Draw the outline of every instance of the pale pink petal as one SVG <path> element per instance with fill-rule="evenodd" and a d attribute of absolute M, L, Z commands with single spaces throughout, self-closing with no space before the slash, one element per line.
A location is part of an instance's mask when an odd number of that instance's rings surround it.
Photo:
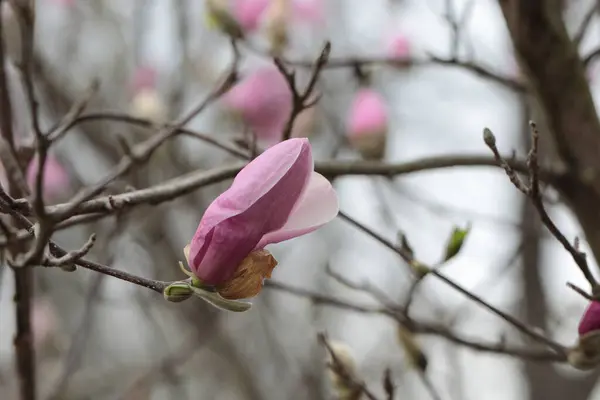
<path fill-rule="evenodd" d="M 233 15 L 244 31 L 250 32 L 258 29 L 262 17 L 269 4 L 270 0 L 236 0 L 233 9 Z"/>
<path fill-rule="evenodd" d="M 266 233 L 279 229 L 285 224 L 308 183 L 313 167 L 311 148 L 307 139 L 291 139 L 280 143 L 266 151 L 246 166 L 236 177 L 231 187 L 217 198 L 207 209 L 192 240 L 190 248 L 190 266 L 196 275 L 207 283 L 216 285 L 225 281 L 231 277 L 242 260 L 251 252 Z"/>
<path fill-rule="evenodd" d="M 137 93 L 143 90 L 154 89 L 156 86 L 157 76 L 157 72 L 155 68 L 148 66 L 142 66 L 137 68 L 134 72 L 132 80 L 132 88 L 134 93 Z"/>
<path fill-rule="evenodd" d="M 46 159 L 46 162 L 44 166 L 44 176 L 43 187 L 44 195 L 47 196 L 53 197 L 61 195 L 70 185 L 69 175 L 57 158 L 49 154 Z M 33 191 L 35 185 L 38 167 L 38 161 L 37 157 L 34 157 L 27 170 L 27 178 L 28 184 Z"/>
<path fill-rule="evenodd" d="M 382 135 L 386 133 L 388 123 L 387 108 L 381 96 L 376 92 L 370 89 L 361 89 L 357 94 L 351 106 L 348 121 L 348 130 L 347 132 L 349 136 L 376 135 Z"/>
<path fill-rule="evenodd" d="M 388 52 L 389 57 L 401 60 L 409 58 L 410 54 L 410 43 L 407 37 L 401 34 L 396 34 L 391 40 L 389 45 Z"/>
<path fill-rule="evenodd" d="M 292 93 L 283 75 L 274 66 L 268 66 L 255 71 L 231 89 L 224 97 L 225 104 L 232 110 L 238 113 L 247 125 L 257 137 L 260 143 L 267 146 L 280 142 L 282 133 L 292 110 Z"/>
<path fill-rule="evenodd" d="M 313 172 L 309 182 L 305 190 L 285 225 L 281 228 L 277 230 L 266 234 L 255 248 L 260 249 L 269 244 L 277 243 L 310 233 L 316 230 L 330 221 L 337 216 L 339 209 L 337 196 L 330 182 L 319 173 Z"/>
<path fill-rule="evenodd" d="M 583 335 L 592 331 L 600 330 L 600 302 L 592 301 L 589 305 L 581 319 L 578 329 L 579 335 Z"/>
<path fill-rule="evenodd" d="M 323 0 L 293 0 L 293 7 L 294 19 L 305 22 L 314 23 L 321 23 L 324 19 Z"/>

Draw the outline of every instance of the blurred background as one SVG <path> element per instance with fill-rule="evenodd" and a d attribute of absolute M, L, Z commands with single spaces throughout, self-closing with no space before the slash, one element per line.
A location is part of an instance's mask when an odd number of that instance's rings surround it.
<path fill-rule="evenodd" d="M 431 399 L 431 393 L 398 340 L 398 326 L 392 319 L 315 304 L 311 299 L 265 288 L 249 313 L 222 313 L 195 298 L 178 305 L 144 288 L 81 269 L 74 272 L 36 268 L 33 317 L 40 399 L 117 399 L 330 399 L 334 395 L 326 374 L 326 353 L 316 337 L 320 331 L 351 348 L 359 377 L 383 400 L 383 375 L 389 367 L 400 399 Z M 296 0 L 288 25 L 288 43 L 282 55 L 304 85 L 326 40 L 331 42 L 331 59 L 382 61 L 365 64 L 358 70 L 352 61 L 323 70 L 316 85 L 321 101 L 304 113 L 297 134 L 310 137 L 316 160 L 358 160 L 362 156 L 346 140 L 352 103 L 362 83 L 384 100 L 388 121 L 384 162 L 401 163 L 439 155 L 491 155 L 481 139 L 484 126 L 494 130 L 502 153 L 526 156 L 529 134 L 526 121 L 535 116 L 535 106 L 516 88 L 522 79 L 500 8 L 495 0 Z M 568 253 L 541 227 L 533 209 L 498 167 L 467 167 L 418 172 L 394 178 L 345 176 L 334 180 L 342 211 L 394 242 L 403 231 L 421 261 L 437 263 L 454 226 L 472 226 L 461 253 L 445 265 L 442 271 L 471 291 L 566 345 L 574 343 L 585 300 L 565 286 L 566 281 L 586 285 Z M 54 125 L 96 80 L 100 86 L 87 109 L 89 113 L 131 114 L 158 124 L 177 118 L 207 96 L 228 70 L 234 57 L 228 36 L 207 24 L 204 0 L 36 0 L 36 79 L 44 127 Z M 596 372 L 583 373 L 567 367 L 474 350 L 434 335 L 417 335 L 419 346 L 428 359 L 427 380 L 441 399 L 600 399 Z M 55 240 L 66 248 L 78 248 L 95 231 L 99 238 L 89 258 L 145 277 L 166 280 L 182 279 L 177 265 L 207 205 L 230 184 L 212 185 L 165 204 L 141 206 L 123 214 L 56 232 Z M 364 305 L 378 305 L 373 297 L 340 284 L 327 273 L 328 268 L 356 283 L 370 283 L 398 303 L 406 301 L 413 278 L 398 256 L 343 220 L 337 219 L 315 233 L 270 247 L 279 262 L 273 280 Z M 153 134 L 153 127 L 92 117 L 76 127 L 53 148 L 57 181 L 48 185 L 46 200 L 62 203 L 80 187 L 99 181 L 124 153 L 120 142 L 137 143 Z M 444 324 L 462 336 L 484 341 L 527 345 L 511 326 L 434 278 L 426 278 L 414 293 L 412 315 L 418 320 Z M 194 170 L 204 170 L 238 161 L 235 157 L 193 137 L 181 137 L 164 145 L 151 160 L 108 189 L 113 193 L 149 186 Z M 17 399 L 12 342 L 14 323 L 12 271 L 0 268 L 0 399 Z M 247 43 L 239 46 L 239 81 L 272 64 L 260 0 L 249 0 L 258 11 L 234 14 L 245 30 Z M 233 107 L 221 98 L 189 123 L 188 128 L 227 141 L 240 141 L 249 130 Z M 15 66 L 8 65 L 19 140 L 31 140 L 23 94 Z M 583 234 L 570 212 L 551 191 L 548 210 L 568 238 Z M 576 32 L 595 1 L 566 1 L 564 15 L 570 30 Z M 7 8 L 2 18 L 8 57 L 18 58 L 19 39 Z M 600 7 L 581 43 L 582 55 L 597 47 L 600 40 Z M 476 64 L 505 80 L 505 84 L 478 74 L 454 61 Z M 587 75 L 594 95 L 599 95 L 597 67 L 591 64 Z M 255 90 L 267 90 L 268 82 L 261 82 Z M 405 62 L 390 62 L 392 56 Z"/>

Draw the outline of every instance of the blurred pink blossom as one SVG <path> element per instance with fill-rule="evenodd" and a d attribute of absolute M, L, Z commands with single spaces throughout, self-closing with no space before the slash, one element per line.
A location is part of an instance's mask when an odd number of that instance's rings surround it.
<path fill-rule="evenodd" d="M 47 155 L 45 166 L 43 188 L 44 196 L 47 196 L 51 198 L 61 197 L 70 186 L 70 181 L 68 173 L 56 157 L 50 154 Z M 38 166 L 38 158 L 34 157 L 27 170 L 27 181 L 29 186 L 33 189 L 35 185 L 36 177 Z"/>
<path fill-rule="evenodd" d="M 297 21 L 311 23 L 318 23 L 323 21 L 324 17 L 323 0 L 293 0 L 293 13 L 294 17 Z"/>
<path fill-rule="evenodd" d="M 405 35 L 401 34 L 395 34 L 391 39 L 388 46 L 388 56 L 392 58 L 401 60 L 408 59 L 410 55 L 411 48 L 409 39 Z"/>
<path fill-rule="evenodd" d="M 141 66 L 136 69 L 132 78 L 132 85 L 133 97 L 130 104 L 131 114 L 136 117 L 148 120 L 156 124 L 160 124 L 166 122 L 168 115 L 168 110 L 163 98 L 157 89 L 157 72 L 155 68 L 148 66 Z"/>
<path fill-rule="evenodd" d="M 264 15 L 268 7 L 272 0 L 234 0 L 233 15 L 245 32 L 253 32 L 260 28 Z M 292 14 L 294 22 L 306 22 L 310 23 L 323 21 L 323 0 L 290 0 L 292 7 Z"/>
<path fill-rule="evenodd" d="M 152 89 L 156 89 L 157 77 L 157 72 L 155 68 L 148 66 L 141 66 L 136 69 L 133 74 L 132 81 L 132 90 L 134 94 L 135 94 L 143 90 Z"/>
<path fill-rule="evenodd" d="M 588 306 L 581 319 L 579 324 L 578 331 L 580 336 L 584 335 L 593 331 L 600 330 L 600 302 L 592 301 Z"/>
<path fill-rule="evenodd" d="M 42 298 L 38 298 L 33 301 L 31 313 L 32 333 L 33 331 L 34 345 L 37 347 L 44 345 L 56 331 L 58 326 L 57 318 L 54 306 L 48 299 Z"/>
<path fill-rule="evenodd" d="M 380 159 L 384 155 L 388 125 L 388 115 L 387 108 L 383 99 L 378 93 L 371 89 L 363 88 L 358 91 L 350 108 L 350 112 L 347 122 L 347 133 L 350 143 L 366 158 Z"/>
<path fill-rule="evenodd" d="M 288 139 L 268 149 L 240 171 L 229 188 L 209 205 L 189 246 L 188 263 L 194 275 L 206 284 L 228 289 L 228 293 L 220 292 L 224 297 L 232 299 L 253 297 L 259 292 L 264 278 L 268 278 L 276 264 L 270 253 L 262 249 L 269 244 L 277 243 L 310 233 L 333 219 L 338 214 L 338 203 L 336 194 L 328 180 L 315 172 L 310 142 L 306 139 Z M 244 265 L 244 274 L 235 273 Z M 249 258 L 253 265 L 248 267 Z"/>
<path fill-rule="evenodd" d="M 236 19 L 244 31 L 251 32 L 259 28 L 261 18 L 270 3 L 270 0 L 234 0 L 235 2 L 233 10 L 233 14 Z"/>
<path fill-rule="evenodd" d="M 282 74 L 274 66 L 268 66 L 257 70 L 248 76 L 231 89 L 224 97 L 225 104 L 232 110 L 238 113 L 244 122 L 255 133 L 260 144 L 266 146 L 273 145 L 281 140 L 283 131 L 292 110 L 292 94 L 287 82 Z"/>

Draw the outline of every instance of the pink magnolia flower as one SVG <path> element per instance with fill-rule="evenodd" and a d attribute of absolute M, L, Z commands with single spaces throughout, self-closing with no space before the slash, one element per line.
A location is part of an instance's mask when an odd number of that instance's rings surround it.
<path fill-rule="evenodd" d="M 410 43 L 408 39 L 405 35 L 397 34 L 393 36 L 388 45 L 388 56 L 395 59 L 402 60 L 407 60 L 410 55 Z"/>
<path fill-rule="evenodd" d="M 332 220 L 338 214 L 338 203 L 336 194 L 331 185 L 323 176 L 315 172 L 310 144 L 307 139 L 298 139 L 284 141 L 268 149 L 240 171 L 229 188 L 209 205 L 189 246 L 184 251 L 192 272 L 203 284 L 215 286 L 219 294 L 226 299 L 239 299 L 253 297 L 261 291 L 263 279 L 269 278 L 277 262 L 264 247 L 310 233 Z"/>
<path fill-rule="evenodd" d="M 388 118 L 387 109 L 383 99 L 378 93 L 370 89 L 364 88 L 358 91 L 351 106 L 349 117 L 347 123 L 347 135 L 350 142 L 366 159 L 380 159 L 384 156 L 388 126 Z"/>
<path fill-rule="evenodd" d="M 232 88 L 224 97 L 225 104 L 231 109 L 237 112 L 252 131 L 256 134 L 259 144 L 267 146 L 275 144 L 281 140 L 283 130 L 292 111 L 292 93 L 283 75 L 274 66 L 268 66 L 257 70 Z"/>
<path fill-rule="evenodd" d="M 43 189 L 44 195 L 53 198 L 61 197 L 63 194 L 70 186 L 70 181 L 68 173 L 56 157 L 48 153 L 44 167 L 44 174 Z M 34 157 L 27 170 L 27 180 L 29 187 L 33 189 L 35 185 L 38 167 L 38 158 Z"/>
<path fill-rule="evenodd" d="M 155 68 L 148 66 L 141 66 L 136 69 L 133 74 L 132 81 L 132 89 L 133 93 L 137 93 L 143 90 L 148 89 L 153 89 L 156 87 L 157 79 L 158 74 Z"/>
<path fill-rule="evenodd" d="M 582 336 L 593 331 L 600 330 L 600 302 L 592 301 L 588 306 L 581 319 L 579 324 L 578 331 L 580 336 Z"/>
<path fill-rule="evenodd" d="M 266 11 L 273 0 L 233 0 L 235 1 L 232 13 L 234 17 L 245 32 L 252 32 L 258 30 L 261 26 Z M 323 13 L 322 0 L 289 0 L 291 4 L 292 14 L 294 22 L 303 22 L 312 23 L 322 21 L 323 17 Z"/>
<path fill-rule="evenodd" d="M 234 18 L 236 19 L 244 31 L 250 32 L 258 29 L 263 14 L 269 5 L 270 0 L 235 0 L 233 11 Z"/>

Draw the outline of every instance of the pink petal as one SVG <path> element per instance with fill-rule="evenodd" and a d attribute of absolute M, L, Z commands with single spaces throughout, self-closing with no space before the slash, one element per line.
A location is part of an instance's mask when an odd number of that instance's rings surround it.
<path fill-rule="evenodd" d="M 352 136 L 373 135 L 383 135 L 387 132 L 388 119 L 386 106 L 381 96 L 376 92 L 370 89 L 361 89 L 357 94 L 351 106 L 348 121 L 348 135 Z"/>
<path fill-rule="evenodd" d="M 157 72 L 155 68 L 148 66 L 142 66 L 137 68 L 134 72 L 132 80 L 132 84 L 133 92 L 137 93 L 145 89 L 154 89 L 156 86 L 157 76 Z"/>
<path fill-rule="evenodd" d="M 57 158 L 49 154 L 46 159 L 46 162 L 44 166 L 44 178 L 43 187 L 44 195 L 47 196 L 53 197 L 61 195 L 70 185 L 69 175 Z M 29 165 L 27 171 L 27 178 L 28 184 L 33 191 L 35 185 L 38 166 L 38 160 L 36 156 Z"/>
<path fill-rule="evenodd" d="M 260 22 L 262 16 L 269 4 L 270 0 L 236 0 L 233 10 L 233 15 L 244 31 L 250 32 L 258 29 Z"/>
<path fill-rule="evenodd" d="M 236 176 L 231 187 L 217 198 L 207 209 L 192 240 L 190 248 L 190 266 L 196 275 L 206 283 L 216 285 L 225 281 L 231 277 L 241 262 L 256 246 L 266 233 L 279 229 L 285 224 L 308 183 L 313 167 L 311 148 L 307 139 L 291 139 L 273 146 L 250 163 Z"/>
<path fill-rule="evenodd" d="M 318 23 L 323 21 L 324 17 L 323 0 L 293 0 L 293 11 L 295 20 L 303 21 L 311 23 Z"/>
<path fill-rule="evenodd" d="M 239 113 L 246 124 L 256 134 L 257 138 L 266 144 L 271 145 L 279 141 L 292 109 L 292 93 L 283 75 L 274 66 L 269 66 L 257 70 L 240 82 L 225 95 L 224 102 L 229 108 Z"/>
<path fill-rule="evenodd" d="M 600 302 L 592 301 L 589 305 L 584 314 L 580 322 L 578 329 L 579 335 L 583 335 L 592 331 L 599 330 L 600 328 Z"/>
<path fill-rule="evenodd" d="M 255 248 L 260 249 L 269 244 L 277 243 L 307 234 L 314 231 L 329 222 L 338 215 L 339 209 L 337 196 L 330 182 L 319 173 L 313 172 L 309 182 L 302 196 L 296 205 L 288 220 L 283 227 L 277 230 L 266 234 Z"/>
<path fill-rule="evenodd" d="M 388 55 L 393 58 L 398 59 L 405 59 L 409 58 L 410 54 L 410 43 L 407 37 L 401 34 L 397 34 L 397 35 L 393 37 L 389 45 L 388 51 Z"/>

